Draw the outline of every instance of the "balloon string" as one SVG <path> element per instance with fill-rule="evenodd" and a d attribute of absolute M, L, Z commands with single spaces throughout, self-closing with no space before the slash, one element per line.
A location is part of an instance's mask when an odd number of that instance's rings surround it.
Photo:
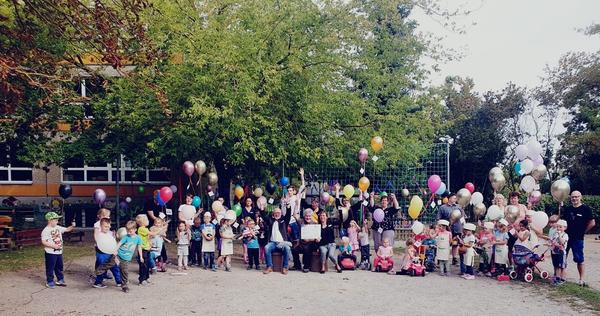
<path fill-rule="evenodd" d="M 189 176 L 189 184 L 191 187 L 194 193 L 195 196 L 196 194 L 196 192 L 195 187 L 192 182 L 192 178 L 193 177 Z"/>

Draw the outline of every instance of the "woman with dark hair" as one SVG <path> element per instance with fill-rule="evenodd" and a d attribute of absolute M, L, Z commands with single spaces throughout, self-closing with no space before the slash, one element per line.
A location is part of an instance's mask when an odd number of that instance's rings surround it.
<path fill-rule="evenodd" d="M 322 265 L 320 273 L 324 274 L 328 258 L 335 264 L 337 272 L 341 273 L 341 268 L 338 264 L 335 254 L 336 249 L 334 229 L 333 225 L 329 224 L 327 221 L 327 216 L 326 212 L 321 212 L 319 216 L 319 221 L 321 225 L 321 238 L 319 241 L 319 248 L 321 259 L 321 263 Z"/>
<path fill-rule="evenodd" d="M 395 234 L 394 219 L 400 208 L 399 204 L 394 194 L 389 195 L 385 192 L 380 192 L 381 199 L 380 206 L 375 206 L 374 201 L 374 194 L 372 191 L 370 198 L 371 212 L 372 212 L 380 207 L 384 212 L 384 219 L 380 223 L 373 221 L 372 227 L 373 237 L 375 249 L 378 249 L 381 244 L 383 239 L 388 239 L 392 247 L 394 246 Z"/>

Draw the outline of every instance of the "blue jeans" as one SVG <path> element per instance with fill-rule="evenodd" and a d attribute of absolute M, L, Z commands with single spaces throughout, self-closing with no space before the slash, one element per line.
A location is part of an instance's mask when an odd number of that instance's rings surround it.
<path fill-rule="evenodd" d="M 210 269 L 215 268 L 216 268 L 214 261 L 214 252 L 203 252 L 204 268 Z"/>
<path fill-rule="evenodd" d="M 288 269 L 288 259 L 292 256 L 291 251 L 291 247 L 288 245 L 283 243 L 279 243 L 271 241 L 265 247 L 265 254 L 266 264 L 267 268 L 272 268 L 273 264 L 272 263 L 272 252 L 278 250 L 282 251 L 282 264 L 283 268 Z M 282 246 L 280 249 L 277 244 L 281 244 Z"/>
<path fill-rule="evenodd" d="M 50 283 L 54 281 L 54 274 L 59 282 L 64 280 L 63 271 L 63 259 L 62 254 L 50 254 L 45 252 L 45 263 L 47 283 Z"/>
<path fill-rule="evenodd" d="M 149 254 L 149 259 L 148 265 L 149 269 L 152 269 L 156 267 L 156 262 L 157 254 L 152 251 L 150 251 Z M 160 257 L 160 256 L 161 255 L 157 256 Z"/>
<path fill-rule="evenodd" d="M 466 267 L 464 263 L 464 254 L 460 254 L 460 272 L 464 274 L 466 273 Z"/>
<path fill-rule="evenodd" d="M 104 279 L 107 271 L 111 270 L 117 284 L 121 284 L 122 281 L 120 275 L 120 271 L 119 267 L 115 262 L 115 256 L 113 255 L 100 252 L 96 252 L 96 259 L 98 266 L 95 270 L 96 277 L 95 284 L 101 284 Z"/>

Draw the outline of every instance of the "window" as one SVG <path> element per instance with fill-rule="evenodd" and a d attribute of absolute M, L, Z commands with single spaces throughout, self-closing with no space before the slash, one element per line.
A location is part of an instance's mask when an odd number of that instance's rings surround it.
<path fill-rule="evenodd" d="M 7 144 L 2 144 L 0 147 L 0 183 L 32 184 L 33 178 L 33 173 L 32 164 L 19 160 L 15 151 L 14 148 Z"/>
<path fill-rule="evenodd" d="M 131 167 L 131 163 L 122 158 L 120 170 L 117 172 L 116 162 L 103 164 L 98 162 L 88 164 L 83 162 L 83 160 L 78 158 L 73 158 L 63 164 L 62 173 L 62 182 L 89 183 L 115 183 L 119 175 L 119 182 L 140 183 L 150 183 L 161 184 L 170 182 L 170 170 L 165 168 L 157 169 L 136 169 Z"/>

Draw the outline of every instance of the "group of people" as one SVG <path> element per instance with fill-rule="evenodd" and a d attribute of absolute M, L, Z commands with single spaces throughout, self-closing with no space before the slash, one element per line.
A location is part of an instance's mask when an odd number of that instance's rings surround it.
<path fill-rule="evenodd" d="M 245 198 L 241 216 L 237 217 L 223 207 L 207 211 L 193 207 L 191 194 L 186 197 L 186 203 L 180 206 L 175 237 L 178 270 L 186 270 L 195 265 L 206 270 L 216 271 L 220 268 L 231 272 L 231 257 L 234 253 L 234 240 L 242 240 L 244 261 L 249 269 L 262 270 L 265 275 L 273 272 L 273 253 L 281 253 L 281 273 L 288 274 L 290 259 L 293 265 L 291 270 L 310 272 L 314 260 L 319 260 L 319 273 L 327 272 L 327 260 L 331 261 L 339 274 L 347 267 L 374 271 L 384 263 L 390 264 L 389 274 L 408 274 L 413 263 L 423 260 L 423 253 L 433 254 L 428 270 L 439 269 L 440 275 L 448 275 L 451 264 L 460 264 L 460 273 L 467 279 L 474 279 L 475 256 L 479 254 L 479 273 L 486 275 L 500 275 L 506 273 L 512 262 L 511 254 L 516 244 L 531 247 L 544 238 L 551 246 L 555 273 L 554 284 L 563 283 L 567 252 L 572 251 L 580 273 L 580 284 L 584 285 L 583 234 L 595 225 L 590 208 L 581 203 L 581 193 L 574 191 L 571 195 L 572 206 L 565 209 L 560 220 L 556 215 L 550 218 L 551 228 L 548 235 L 530 227 L 530 210 L 519 202 L 519 196 L 517 192 L 510 193 L 510 203 L 519 207 L 520 216 L 510 224 L 505 218 L 488 219 L 484 222 L 466 223 L 464 211 L 456 204 L 456 195 L 448 195 L 448 202 L 440 207 L 437 223 L 408 239 L 400 262 L 394 266 L 395 217 L 401 208 L 394 194 L 381 193 L 379 204 L 375 206 L 375 193 L 361 194 L 356 202 L 341 196 L 339 183 L 334 186 L 338 223 L 334 225 L 316 198 L 307 204 L 305 193 L 304 171 L 299 171 L 302 182 L 298 189 L 291 184 L 287 189 L 287 193 L 270 213 L 265 211 L 265 205 L 255 205 L 253 199 Z M 166 271 L 167 255 L 165 244 L 171 242 L 167 237 L 168 222 L 165 214 L 151 209 L 145 214 L 139 214 L 116 233 L 111 231 L 110 211 L 102 208 L 98 213 L 98 221 L 94 226 L 94 238 L 99 246 L 101 241 L 112 238 L 120 239 L 114 251 L 106 252 L 97 245 L 93 287 L 103 288 L 109 269 L 116 283 L 124 292 L 128 291 L 128 266 L 136 257 L 139 265 L 138 285 L 147 285 L 150 281 L 150 275 L 155 272 Z M 58 214 L 51 212 L 45 215 L 48 223 L 41 236 L 46 252 L 47 287 L 65 286 L 62 270 L 62 233 L 74 229 L 58 226 Z M 367 216 L 376 209 L 383 209 L 384 220 L 372 222 L 370 228 Z M 461 220 L 451 221 L 450 216 L 456 208 L 463 214 Z M 497 195 L 494 200 L 499 207 L 504 207 L 502 196 Z M 371 264 L 371 238 L 374 244 L 374 258 Z M 336 243 L 336 226 L 338 227 L 339 243 Z"/>

